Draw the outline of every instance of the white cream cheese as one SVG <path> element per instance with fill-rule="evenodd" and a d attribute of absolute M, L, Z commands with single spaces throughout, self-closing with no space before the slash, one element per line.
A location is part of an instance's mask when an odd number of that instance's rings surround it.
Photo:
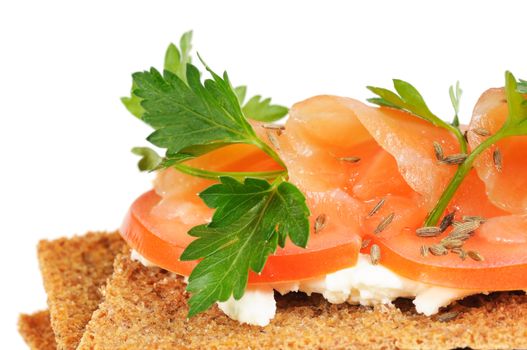
<path fill-rule="evenodd" d="M 276 311 L 276 302 L 274 298 L 274 290 L 270 287 L 262 287 L 264 288 L 251 289 L 247 289 L 241 299 L 235 300 L 231 295 L 230 299 L 224 302 L 218 302 L 218 307 L 229 317 L 242 323 L 246 323 L 251 325 L 266 326 L 275 315 Z"/>
<path fill-rule="evenodd" d="M 370 260 L 368 255 L 360 254 L 356 265 L 350 268 L 343 269 L 319 278 L 292 284 L 290 288 L 283 285 L 276 289 L 282 294 L 291 290 L 304 292 L 308 294 L 315 293 L 321 293 L 328 302 L 337 304 L 345 302 L 354 304 L 367 305 L 389 304 L 398 297 L 404 297 L 415 298 L 414 303 L 418 312 L 429 316 L 438 312 L 440 307 L 447 306 L 453 301 L 460 299 L 475 292 L 471 290 L 456 289 L 439 287 L 408 279 L 398 275 L 385 267 L 371 264 Z"/>
<path fill-rule="evenodd" d="M 275 315 L 276 311 L 276 302 L 274 298 L 274 289 L 283 295 L 288 293 L 301 291 L 309 295 L 316 293 L 322 294 L 328 302 L 336 304 L 347 302 L 352 304 L 369 305 L 389 304 L 398 297 L 414 298 L 413 302 L 417 312 L 429 316 L 438 312 L 440 308 L 471 294 L 482 293 L 477 291 L 439 287 L 405 278 L 380 265 L 372 265 L 368 255 L 360 254 L 356 265 L 324 276 L 308 280 L 274 284 L 246 290 L 244 296 L 239 300 L 235 300 L 232 296 L 228 301 L 218 303 L 219 308 L 229 317 L 242 323 L 261 326 L 266 326 Z M 132 259 L 140 262 L 147 267 L 154 265 L 134 250 L 132 250 Z"/>
<path fill-rule="evenodd" d="M 135 250 L 133 248 L 131 251 L 131 257 L 130 255 L 131 260 L 140 262 L 140 263 L 146 267 L 155 267 L 156 265 L 151 262 L 144 257 Z"/>

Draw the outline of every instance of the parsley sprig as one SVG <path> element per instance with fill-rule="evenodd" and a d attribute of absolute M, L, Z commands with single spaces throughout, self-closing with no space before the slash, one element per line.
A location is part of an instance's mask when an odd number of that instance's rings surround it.
<path fill-rule="evenodd" d="M 378 97 L 368 99 L 369 102 L 379 105 L 403 110 L 413 114 L 431 123 L 436 126 L 443 128 L 454 134 L 458 140 L 462 152 L 466 153 L 468 148 L 466 139 L 459 127 L 458 117 L 459 101 L 461 94 L 458 83 L 455 94 L 451 87 L 450 95 L 455 111 L 454 123 L 450 124 L 446 122 L 430 111 L 422 96 L 416 88 L 408 82 L 398 79 L 393 79 L 393 83 L 396 93 L 384 88 L 369 86 L 367 87 L 370 91 L 377 95 Z"/>
<path fill-rule="evenodd" d="M 464 162 L 460 164 L 455 174 L 439 199 L 436 205 L 428 215 L 424 224 L 426 226 L 435 226 L 438 222 L 461 184 L 472 168 L 474 162 L 480 154 L 502 139 L 513 136 L 527 135 L 527 100 L 521 95 L 527 93 L 527 81 L 516 79 L 508 70 L 505 75 L 506 81 L 505 89 L 509 108 L 508 118 L 500 130 L 483 141 L 480 145 L 470 152 Z M 455 113 L 453 122 L 450 124 L 441 119 L 431 112 L 417 89 L 405 81 L 394 79 L 393 81 L 396 92 L 382 88 L 369 86 L 367 88 L 379 97 L 367 99 L 370 102 L 382 106 L 403 110 L 413 114 L 437 126 L 452 132 L 458 139 L 462 153 L 467 153 L 467 142 L 459 126 L 459 103 L 462 92 L 457 81 L 455 87 L 451 86 L 449 90 L 450 99 Z"/>
<path fill-rule="evenodd" d="M 262 99 L 258 94 L 244 104 L 247 89 L 244 85 L 233 89 L 226 71 L 222 78 L 201 61 L 212 78 L 201 82 L 201 72 L 194 66 L 190 55 L 192 32 L 187 32 L 181 37 L 180 44 L 181 49 L 171 43 L 166 51 L 163 75 L 153 67 L 149 71 L 133 73 L 132 95 L 121 99 L 126 108 L 134 115 L 153 127 L 155 131 L 146 139 L 154 145 L 167 150 L 165 156 L 160 158 L 155 151 L 145 147 L 134 148 L 133 152 L 143 157 L 138 164 L 141 170 L 154 170 L 160 167 L 174 166 L 183 172 L 196 176 L 217 179 L 221 176 L 230 174 L 197 169 L 181 163 L 227 145 L 238 143 L 253 144 L 261 149 L 285 168 L 283 162 L 273 149 L 259 139 L 247 119 L 270 122 L 280 119 L 287 114 L 288 108 L 271 104 L 271 98 Z M 276 176 L 276 172 L 267 172 L 246 173 L 242 175 L 270 178 Z"/>
<path fill-rule="evenodd" d="M 487 138 L 470 153 L 467 158 L 458 168 L 454 176 L 446 188 L 435 207 L 429 214 L 425 222 L 425 226 L 433 226 L 437 224 L 461 184 L 472 168 L 474 162 L 480 154 L 502 139 L 513 136 L 527 135 L 527 101 L 523 96 L 522 81 L 518 82 L 511 72 L 505 72 L 505 90 L 508 106 L 508 116 L 502 127 L 495 133 Z"/>
<path fill-rule="evenodd" d="M 189 303 L 189 317 L 206 310 L 217 301 L 225 301 L 232 296 L 239 300 L 244 294 L 250 269 L 257 273 L 262 271 L 269 255 L 274 253 L 278 246 L 284 247 L 287 237 L 297 246 L 305 247 L 309 238 L 309 213 L 304 196 L 299 189 L 287 181 L 287 168 L 275 150 L 257 136 L 247 118 L 270 122 L 281 118 L 289 111 L 285 107 L 272 105 L 270 98 L 264 99 L 258 95 L 244 103 L 247 89 L 244 85 L 234 89 L 226 72 L 220 77 L 199 58 L 210 78 L 202 80 L 203 73 L 191 63 L 190 51 L 192 32 L 183 35 L 180 41 L 180 48 L 172 44 L 167 49 L 163 74 L 154 68 L 147 71 L 134 73 L 132 93 L 130 97 L 122 99 L 127 109 L 155 130 L 146 139 L 155 146 L 166 150 L 163 157 L 149 147 L 135 147 L 132 152 L 142 157 L 138 165 L 141 170 L 153 170 L 171 167 L 190 175 L 221 181 L 198 194 L 207 205 L 215 210 L 211 223 L 192 228 L 188 234 L 197 238 L 183 252 L 181 260 L 200 260 L 190 276 L 187 290 L 192 293 Z M 184 162 L 225 146 L 239 143 L 250 144 L 259 148 L 282 166 L 282 170 L 258 172 L 222 172 L 192 167 Z"/>

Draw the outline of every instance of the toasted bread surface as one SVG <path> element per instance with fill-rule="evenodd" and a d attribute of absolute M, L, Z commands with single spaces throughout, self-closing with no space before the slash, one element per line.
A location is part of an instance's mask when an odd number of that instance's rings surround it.
<path fill-rule="evenodd" d="M 57 350 L 55 336 L 51 327 L 49 311 L 45 310 L 30 315 L 24 314 L 20 314 L 18 325 L 19 332 L 27 343 L 31 350 Z"/>
<path fill-rule="evenodd" d="M 118 233 L 90 233 L 86 235 L 68 239 L 64 238 L 52 241 L 41 241 L 38 246 L 38 256 L 45 289 L 47 293 L 51 324 L 55 336 L 58 349 L 76 349 L 85 327 L 102 298 L 101 289 L 113 271 L 113 261 L 117 253 L 123 250 L 124 244 Z"/>
<path fill-rule="evenodd" d="M 471 297 L 452 307 L 461 314 L 448 322 L 439 321 L 449 313 L 430 318 L 415 313 L 409 301 L 400 300 L 399 307 L 386 307 L 370 308 L 345 304 L 332 305 L 316 294 L 310 297 L 300 293 L 291 293 L 285 296 L 277 296 L 278 310 L 270 325 L 264 328 L 240 324 L 230 319 L 215 307 L 189 320 L 186 319 L 188 295 L 184 291 L 185 285 L 180 278 L 159 268 L 146 268 L 124 254 L 116 258 L 114 273 L 106 288 L 105 298 L 89 323 L 79 345 L 79 349 L 146 349 L 237 348 L 241 349 L 274 348 L 337 349 L 341 348 L 386 349 L 442 349 L 470 347 L 480 349 L 506 349 L 527 347 L 527 298 L 524 294 L 512 293 L 498 293 L 488 296 Z"/>

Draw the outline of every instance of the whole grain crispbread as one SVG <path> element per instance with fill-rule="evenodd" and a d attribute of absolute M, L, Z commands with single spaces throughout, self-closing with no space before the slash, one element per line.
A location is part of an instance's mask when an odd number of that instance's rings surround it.
<path fill-rule="evenodd" d="M 332 305 L 316 294 L 310 297 L 300 293 L 291 293 L 283 297 L 277 295 L 278 309 L 275 319 L 265 328 L 243 325 L 226 317 L 216 307 L 189 320 L 186 319 L 188 295 L 184 291 L 185 285 L 180 278 L 159 268 L 147 268 L 124 255 L 116 257 L 114 273 L 106 288 L 105 298 L 89 323 L 79 345 L 79 350 L 94 349 L 166 349 L 241 348 L 245 349 L 268 348 L 293 348 L 326 349 L 344 348 L 373 349 L 441 349 L 470 347 L 480 349 L 506 349 L 527 347 L 527 298 L 524 294 L 512 293 L 498 293 L 488 296 L 471 297 L 455 305 L 453 309 L 462 314 L 447 322 L 440 322 L 441 315 L 431 318 L 416 314 L 410 302 L 402 300 L 398 303 L 400 307 L 387 307 L 369 308 L 345 304 Z"/>
<path fill-rule="evenodd" d="M 75 349 L 93 312 L 99 304 L 102 298 L 101 289 L 113 271 L 113 261 L 118 252 L 122 251 L 125 245 L 118 233 L 89 233 L 83 236 L 68 238 L 63 238 L 52 241 L 41 241 L 38 246 L 38 256 L 45 289 L 47 293 L 51 325 L 54 332 L 58 349 Z"/>
<path fill-rule="evenodd" d="M 57 350 L 55 336 L 51 327 L 50 320 L 49 311 L 45 310 L 29 315 L 25 314 L 21 314 L 19 318 L 18 325 L 19 332 L 27 343 L 31 350 Z"/>

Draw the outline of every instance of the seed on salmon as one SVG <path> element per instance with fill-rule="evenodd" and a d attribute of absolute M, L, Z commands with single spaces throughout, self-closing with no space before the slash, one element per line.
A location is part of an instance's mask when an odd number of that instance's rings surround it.
<path fill-rule="evenodd" d="M 370 245 L 371 241 L 371 239 L 366 239 L 362 241 L 361 244 L 361 249 L 365 249 L 366 248 Z"/>
<path fill-rule="evenodd" d="M 372 209 L 369 213 L 368 216 L 370 217 L 377 213 L 382 207 L 384 204 L 386 200 L 385 198 L 382 198 Z"/>
<path fill-rule="evenodd" d="M 262 124 L 261 126 L 266 129 L 275 131 L 279 136 L 280 136 L 285 129 L 285 127 L 284 125 L 276 124 Z"/>
<path fill-rule="evenodd" d="M 378 245 L 374 244 L 373 244 L 370 249 L 370 256 L 371 262 L 373 265 L 377 265 L 379 263 L 381 255 L 380 248 Z"/>
<path fill-rule="evenodd" d="M 455 319 L 456 318 L 460 315 L 460 312 L 458 311 L 451 311 L 442 314 L 438 316 L 437 320 L 440 322 L 447 322 Z"/>
<path fill-rule="evenodd" d="M 476 127 L 478 128 L 471 129 L 471 131 L 480 136 L 481 136 L 485 137 L 490 135 L 491 133 L 487 129 L 480 127 Z"/>
<path fill-rule="evenodd" d="M 448 235 L 448 238 L 453 239 L 460 240 L 464 241 L 470 238 L 472 236 L 468 233 L 464 233 L 462 232 L 460 233 L 452 233 Z"/>
<path fill-rule="evenodd" d="M 326 214 L 319 214 L 315 220 L 314 226 L 314 230 L 315 234 L 321 231 L 326 225 L 327 218 Z"/>
<path fill-rule="evenodd" d="M 469 216 L 467 215 L 462 217 L 462 220 L 466 222 L 471 221 L 478 221 L 476 222 L 484 223 L 486 220 L 487 219 L 481 216 Z"/>
<path fill-rule="evenodd" d="M 360 161 L 361 159 L 360 157 L 350 156 L 346 157 L 340 157 L 339 160 L 351 163 L 356 163 Z"/>
<path fill-rule="evenodd" d="M 269 140 L 273 146 L 276 150 L 280 150 L 280 145 L 277 138 L 275 134 L 269 131 L 267 131 L 267 136 Z"/>
<path fill-rule="evenodd" d="M 441 241 L 442 246 L 448 249 L 459 248 L 461 248 L 462 247 L 464 243 L 463 241 L 459 239 L 455 239 L 448 237 Z"/>
<path fill-rule="evenodd" d="M 452 225 L 455 215 L 456 211 L 455 210 L 444 216 L 444 217 L 441 222 L 439 227 L 441 232 L 444 232 L 448 227 Z"/>
<path fill-rule="evenodd" d="M 482 224 L 478 221 L 468 221 L 459 224 L 455 226 L 454 230 L 452 231 L 451 236 L 456 235 L 465 234 L 469 234 L 473 232 L 478 229 L 481 225 Z"/>
<path fill-rule="evenodd" d="M 429 247 L 425 245 L 422 245 L 420 248 L 420 253 L 422 257 L 427 257 L 429 252 Z"/>
<path fill-rule="evenodd" d="M 376 234 L 378 234 L 385 230 L 393 220 L 395 216 L 395 213 L 391 212 L 388 216 L 384 217 L 376 228 L 374 232 Z"/>
<path fill-rule="evenodd" d="M 500 172 L 502 171 L 502 156 L 501 151 L 497 148 L 496 148 L 493 153 L 493 160 L 497 171 Z"/>
<path fill-rule="evenodd" d="M 479 262 L 484 260 L 484 258 L 479 252 L 471 250 L 467 252 L 468 257 L 469 257 L 474 260 Z"/>
<path fill-rule="evenodd" d="M 429 247 L 429 249 L 430 253 L 436 256 L 440 256 L 448 254 L 448 250 L 442 245 L 441 244 L 437 244 Z"/>
<path fill-rule="evenodd" d="M 438 142 L 434 141 L 433 144 L 435 155 L 437 160 L 441 160 L 440 161 L 444 159 L 444 153 L 442 147 Z"/>
<path fill-rule="evenodd" d="M 441 163 L 449 165 L 457 165 L 461 164 L 465 161 L 468 156 L 467 154 L 463 153 L 458 153 L 460 154 L 455 154 L 447 156 L 440 160 Z"/>
<path fill-rule="evenodd" d="M 456 254 L 462 259 L 460 260 L 465 260 L 467 256 L 467 255 L 466 251 L 462 248 L 453 248 L 451 251 Z"/>
<path fill-rule="evenodd" d="M 433 226 L 429 226 L 431 227 L 423 227 L 416 229 L 416 232 L 417 236 L 422 237 L 433 237 L 437 236 L 441 233 L 441 229 L 439 227 Z"/>

